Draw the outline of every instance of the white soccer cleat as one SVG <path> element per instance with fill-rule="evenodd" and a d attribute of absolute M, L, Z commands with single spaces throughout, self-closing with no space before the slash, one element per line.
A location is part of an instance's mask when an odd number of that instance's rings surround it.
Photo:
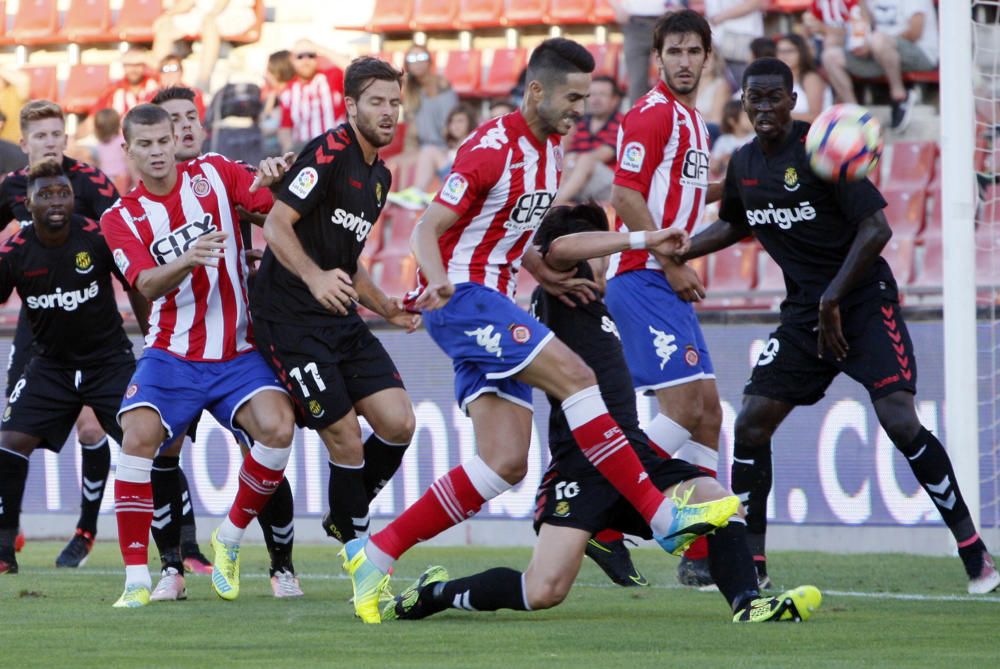
<path fill-rule="evenodd" d="M 271 584 L 273 595 L 277 598 L 283 598 L 302 597 L 304 594 L 300 586 L 299 580 L 294 573 L 286 569 L 277 570 L 271 577 Z"/>
<path fill-rule="evenodd" d="M 150 601 L 174 601 L 187 599 L 187 594 L 184 577 L 178 570 L 172 567 L 168 567 L 162 571 L 161 577 L 155 588 L 150 596 Z"/>
<path fill-rule="evenodd" d="M 969 579 L 968 588 L 968 594 L 985 594 L 993 591 L 1000 587 L 1000 575 L 991 556 L 988 552 L 983 551 L 983 564 L 979 576 Z"/>

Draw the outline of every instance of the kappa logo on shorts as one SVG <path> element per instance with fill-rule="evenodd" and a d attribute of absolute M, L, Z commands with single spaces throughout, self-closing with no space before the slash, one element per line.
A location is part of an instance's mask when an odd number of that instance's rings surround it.
<path fill-rule="evenodd" d="M 75 260 L 74 258 L 76 272 L 82 274 L 89 274 L 93 269 L 93 261 L 88 251 L 81 251 L 75 255 Z"/>
<path fill-rule="evenodd" d="M 321 405 L 317 400 L 313 399 L 308 401 L 308 408 L 313 417 L 317 418 L 322 417 L 325 413 L 325 411 Z"/>
<path fill-rule="evenodd" d="M 521 344 L 527 343 L 531 337 L 531 331 L 526 325 L 511 324 L 508 328 L 510 331 L 513 339 L 516 343 Z"/>
<path fill-rule="evenodd" d="M 208 196 L 213 191 L 210 183 L 203 175 L 197 175 L 191 182 L 191 188 L 195 195 L 200 198 Z"/>
<path fill-rule="evenodd" d="M 138 391 L 138 385 L 133 383 L 129 385 L 125 393 L 125 399 L 130 399 L 134 397 Z"/>
<path fill-rule="evenodd" d="M 503 353 L 500 345 L 501 337 L 501 333 L 495 333 L 493 324 L 487 326 L 464 332 L 467 336 L 476 338 L 476 345 L 482 347 L 488 353 L 494 354 L 498 358 L 502 357 Z"/>
<path fill-rule="evenodd" d="M 657 356 L 661 359 L 660 367 L 661 371 L 669 361 L 672 355 L 678 350 L 678 346 L 674 344 L 676 337 L 649 326 L 649 332 L 654 335 L 652 342 Z"/>
<path fill-rule="evenodd" d="M 693 346 L 689 345 L 686 348 L 684 358 L 686 363 L 690 366 L 696 366 L 698 363 L 700 358 L 698 353 Z"/>

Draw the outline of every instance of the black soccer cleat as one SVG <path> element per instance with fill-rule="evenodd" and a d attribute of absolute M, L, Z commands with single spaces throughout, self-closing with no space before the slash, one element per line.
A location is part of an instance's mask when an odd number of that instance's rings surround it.
<path fill-rule="evenodd" d="M 181 547 L 181 552 L 184 571 L 190 573 L 211 575 L 213 567 L 211 561 L 201 552 L 200 547 L 197 542 L 184 542 Z"/>
<path fill-rule="evenodd" d="M 714 580 L 711 575 L 707 558 L 695 560 L 682 556 L 678 565 L 677 574 L 678 582 L 682 585 L 692 587 L 702 587 L 714 585 Z"/>
<path fill-rule="evenodd" d="M 9 550 L 0 550 L 0 575 L 5 574 L 18 574 L 18 564 L 15 556 L 15 552 L 12 548 Z"/>
<path fill-rule="evenodd" d="M 56 567 L 63 568 L 78 568 L 84 566 L 93 547 L 94 539 L 92 534 L 78 528 L 74 535 L 56 559 L 55 563 Z"/>
<path fill-rule="evenodd" d="M 586 555 L 594 561 L 614 583 L 623 587 L 649 587 L 649 582 L 637 569 L 633 563 L 628 549 L 622 538 L 609 542 L 603 542 L 591 537 L 586 547 Z"/>
<path fill-rule="evenodd" d="M 343 544 L 355 538 L 356 537 L 352 527 L 348 537 L 339 529 L 333 520 L 332 515 L 332 511 L 327 511 L 321 521 L 325 534 Z"/>

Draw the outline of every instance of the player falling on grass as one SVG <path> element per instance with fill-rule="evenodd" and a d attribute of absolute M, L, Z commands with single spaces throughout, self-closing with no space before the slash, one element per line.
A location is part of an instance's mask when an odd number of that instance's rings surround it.
<path fill-rule="evenodd" d="M 284 173 L 285 163 L 280 159 L 263 160 L 255 178 L 241 166 L 212 153 L 178 165 L 175 160 L 176 142 L 169 113 L 156 105 L 146 104 L 133 108 L 122 120 L 127 155 L 141 182 L 102 217 L 102 227 L 119 268 L 132 286 L 153 303 L 146 346 L 118 412 L 124 439 L 116 477 L 115 494 L 120 546 L 126 567 L 126 585 L 115 607 L 139 607 L 149 603 L 151 582 L 148 567 L 148 542 L 153 510 L 151 471 L 157 451 L 185 432 L 189 424 L 206 409 L 244 445 L 252 446 L 241 467 L 235 500 L 226 518 L 212 536 L 213 556 L 212 588 L 222 599 L 235 599 L 239 593 L 239 553 L 243 532 L 281 482 L 294 432 L 293 408 L 284 390 L 253 345 L 247 298 L 247 266 L 238 227 L 237 204 L 254 213 L 270 210 L 273 200 L 266 188 Z"/>
<path fill-rule="evenodd" d="M 389 192 L 391 177 L 377 151 L 392 141 L 401 102 L 400 73 L 388 63 L 368 56 L 353 61 L 345 72 L 345 97 L 349 121 L 320 135 L 307 144 L 282 183 L 263 229 L 268 243 L 253 290 L 251 303 L 258 346 L 295 401 L 300 424 L 317 431 L 329 453 L 328 513 L 322 522 L 327 533 L 343 543 L 368 534 L 370 502 L 397 470 L 415 429 L 413 408 L 393 361 L 356 310 L 359 303 L 394 325 L 414 329 L 420 317 L 403 310 L 399 299 L 390 299 L 375 285 L 358 259 Z M 359 416 L 364 416 L 374 433 L 362 443 Z"/>
<path fill-rule="evenodd" d="M 0 186 L 0 226 L 14 219 L 24 225 L 30 224 L 32 217 L 27 208 L 27 183 L 30 169 L 43 162 L 55 161 L 61 165 L 72 186 L 75 214 L 96 220 L 118 199 L 118 193 L 110 179 L 98 168 L 65 156 L 67 141 L 64 112 L 57 104 L 45 100 L 28 102 L 20 111 L 21 147 L 28 157 L 28 167 L 7 175 Z M 56 567 L 79 567 L 85 561 L 92 547 L 97 528 L 97 517 L 101 505 L 110 464 L 110 450 L 105 432 L 93 411 L 85 405 L 76 423 L 77 440 L 81 449 L 81 512 L 74 535 L 56 559 Z M 25 308 L 22 304 L 8 368 L 6 393 L 9 397 L 33 353 L 31 329 Z"/>
<path fill-rule="evenodd" d="M 759 59 L 746 68 L 742 82 L 744 108 L 755 130 L 757 139 L 734 152 L 726 176 L 720 219 L 695 237 L 685 259 L 712 253 L 753 235 L 783 270 L 788 294 L 781 307 L 781 323 L 760 354 L 744 393 L 744 402 L 735 423 L 732 487 L 746 502 L 749 546 L 761 575 L 766 576 L 765 545 L 766 505 L 772 482 L 771 437 L 795 406 L 815 404 L 838 374 L 843 372 L 866 387 L 879 421 L 954 535 L 969 581 L 969 593 L 989 592 L 1000 585 L 1000 575 L 975 527 L 944 447 L 920 422 L 913 403 L 916 390 L 916 358 L 899 306 L 897 286 L 890 267 L 879 254 L 892 234 L 882 210 L 887 204 L 871 181 L 825 183 L 811 171 L 803 144 L 810 125 L 790 118 L 796 101 L 791 70 L 778 59 Z"/>
<path fill-rule="evenodd" d="M 693 304 L 704 296 L 704 288 L 694 270 L 656 252 L 637 249 L 614 254 L 609 261 L 606 303 L 620 330 L 625 356 L 637 391 L 655 395 L 659 410 L 646 427 L 649 438 L 664 453 L 684 459 L 715 475 L 722 413 L 712 361 Z M 661 80 L 625 115 L 619 132 L 618 157 L 612 194 L 617 230 L 645 231 L 671 227 L 691 231 L 702 222 L 708 189 L 709 145 L 708 129 L 695 106 L 701 72 L 712 48 L 711 27 L 704 17 L 691 9 L 666 14 L 655 25 L 653 43 Z M 704 540 L 697 542 L 678 565 L 678 580 L 687 585 L 710 584 Z"/>
<path fill-rule="evenodd" d="M 211 573 L 212 565 L 201 553 L 197 543 L 194 514 L 186 477 L 179 466 L 179 457 L 184 439 L 183 434 L 155 457 L 151 477 L 154 498 L 153 537 L 161 556 L 161 577 L 150 596 L 151 601 L 168 601 L 187 598 L 184 575 L 185 568 L 200 573 Z M 269 552 L 272 593 L 277 597 L 295 597 L 303 594 L 294 570 L 292 558 L 294 539 L 294 506 L 291 489 L 288 480 L 284 478 L 257 517 Z M 178 162 L 193 160 L 202 154 L 205 135 L 195 103 L 195 92 L 189 88 L 178 86 L 160 90 L 151 102 L 167 111 L 173 124 L 176 145 L 175 158 Z M 241 214 L 240 232 L 245 250 L 252 249 L 252 240 L 248 223 Z M 187 433 L 193 436 L 196 430 L 189 428 Z"/>
<path fill-rule="evenodd" d="M 125 333 L 112 287 L 112 277 L 126 284 L 102 236 L 98 222 L 74 214 L 74 194 L 69 177 L 57 161 L 36 163 L 27 175 L 26 205 L 32 221 L 0 246 L 0 300 L 6 301 L 15 289 L 21 298 L 35 350 L 11 393 L 0 426 L 0 573 L 16 573 L 15 542 L 31 452 L 40 447 L 59 453 L 84 404 L 93 408 L 102 428 L 120 443 L 122 434 L 115 420 L 118 406 L 135 368 L 131 342 Z M 144 298 L 130 290 L 128 294 L 141 321 L 148 310 Z"/>
<path fill-rule="evenodd" d="M 344 564 L 353 581 L 355 610 L 364 622 L 379 623 L 378 598 L 388 580 L 389 567 L 409 548 L 474 515 L 485 502 L 508 490 L 525 476 L 531 429 L 531 385 L 557 398 L 575 439 L 587 457 L 641 514 L 664 549 L 672 552 L 696 532 L 701 534 L 726 524 L 738 504 L 733 496 L 701 505 L 676 504 L 657 489 L 604 404 L 593 371 L 542 324 L 518 307 L 513 300 L 517 272 L 532 236 L 557 191 L 561 157 L 559 141 L 581 118 L 594 66 L 593 58 L 580 44 L 560 37 L 544 41 L 532 52 L 527 71 L 527 92 L 521 109 L 483 124 L 460 148 L 450 175 L 415 229 L 412 242 L 422 274 L 422 291 L 413 305 L 422 311 L 429 335 L 454 360 L 456 399 L 472 420 L 479 453 L 438 480 L 418 501 L 379 533 L 346 543 Z M 554 276 L 544 271 L 536 251 L 527 260 L 547 283 Z M 565 283 L 571 272 L 554 275 Z"/>
<path fill-rule="evenodd" d="M 524 573 L 508 568 L 496 568 L 451 581 L 443 567 L 432 567 L 383 609 L 382 619 L 418 619 L 451 608 L 475 611 L 547 609 L 562 603 L 575 580 L 592 534 L 610 528 L 650 538 L 649 525 L 586 458 L 575 442 L 558 400 L 550 395 L 549 448 L 553 457 L 536 495 L 535 526 L 538 537 L 531 562 Z M 639 426 L 632 383 L 615 324 L 601 300 L 568 306 L 539 286 L 532 296 L 532 312 L 595 371 L 604 401 L 648 472 L 654 485 L 670 496 L 689 497 L 691 502 L 708 502 L 732 495 L 711 476 L 681 459 L 664 458 L 652 450 Z M 668 256 L 688 243 L 687 233 L 677 228 L 627 234 L 607 231 L 607 218 L 598 206 L 584 205 L 549 209 L 533 240 L 547 263 L 559 272 L 577 268 L 577 276 L 592 276 L 586 260 L 628 249 L 643 248 Z M 707 536 L 711 576 L 730 606 L 734 622 L 757 622 L 808 619 L 821 602 L 820 592 L 812 586 L 801 586 L 776 597 L 761 597 L 745 535 L 745 524 L 741 509 L 726 526 Z"/>

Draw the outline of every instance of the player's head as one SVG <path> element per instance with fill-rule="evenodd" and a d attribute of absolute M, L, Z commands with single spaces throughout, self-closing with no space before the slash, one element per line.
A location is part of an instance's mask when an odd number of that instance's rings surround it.
<path fill-rule="evenodd" d="M 161 89 L 152 100 L 152 104 L 159 106 L 168 113 L 174 129 L 176 148 L 175 157 L 177 161 L 184 161 L 192 159 L 201 154 L 203 144 L 205 140 L 205 134 L 195 102 L 196 96 L 194 89 L 182 86 L 174 86 L 167 88 Z"/>
<path fill-rule="evenodd" d="M 387 146 L 393 139 L 402 102 L 402 74 L 389 63 L 380 59 L 366 56 L 354 59 L 345 71 L 344 82 L 345 103 L 349 119 L 356 131 L 369 143 L 376 148 Z"/>
<path fill-rule="evenodd" d="M 175 159 L 176 143 L 171 119 L 169 113 L 161 107 L 154 104 L 141 104 L 128 111 L 123 120 L 124 147 L 128 157 L 143 179 L 164 179 L 175 169 Z"/>
<path fill-rule="evenodd" d="M 692 10 L 681 10 L 668 13 L 658 20 L 654 29 L 653 48 L 663 81 L 675 94 L 686 96 L 695 92 L 708 56 L 712 49 L 712 39 L 711 26 L 701 14 Z"/>
<path fill-rule="evenodd" d="M 29 167 L 44 161 L 62 161 L 64 152 L 67 146 L 67 136 L 65 132 L 65 116 L 60 106 L 48 100 L 36 100 L 26 104 L 20 111 L 21 147 L 28 157 Z"/>
<path fill-rule="evenodd" d="M 50 159 L 31 166 L 28 176 L 26 205 L 32 216 L 33 224 L 54 232 L 68 225 L 74 206 L 74 196 L 71 184 L 59 162 Z"/>
<path fill-rule="evenodd" d="M 178 55 L 171 54 L 164 57 L 159 64 L 159 71 L 158 80 L 161 88 L 166 88 L 183 85 L 183 61 Z"/>
<path fill-rule="evenodd" d="M 790 68 L 778 58 L 763 58 L 751 62 L 744 71 L 742 79 L 742 99 L 745 110 L 757 136 L 766 141 L 772 141 L 784 136 L 792 121 L 791 114 L 796 102 L 797 97 L 793 90 L 793 76 Z"/>
<path fill-rule="evenodd" d="M 607 232 L 609 228 L 606 213 L 600 206 L 591 202 L 572 206 L 561 206 L 551 207 L 544 216 L 534 236 L 534 244 L 546 252 L 554 240 L 565 235 L 583 232 L 591 232 L 596 231 Z"/>
<path fill-rule="evenodd" d="M 534 49 L 528 63 L 524 101 L 525 109 L 537 115 L 547 133 L 567 135 L 583 115 L 591 81 L 591 74 L 596 66 L 593 57 L 580 43 L 564 38 L 549 38 Z"/>
<path fill-rule="evenodd" d="M 295 44 L 292 50 L 292 64 L 296 75 L 305 80 L 311 80 L 318 70 L 318 54 L 314 44 L 308 40 L 298 40 Z"/>

